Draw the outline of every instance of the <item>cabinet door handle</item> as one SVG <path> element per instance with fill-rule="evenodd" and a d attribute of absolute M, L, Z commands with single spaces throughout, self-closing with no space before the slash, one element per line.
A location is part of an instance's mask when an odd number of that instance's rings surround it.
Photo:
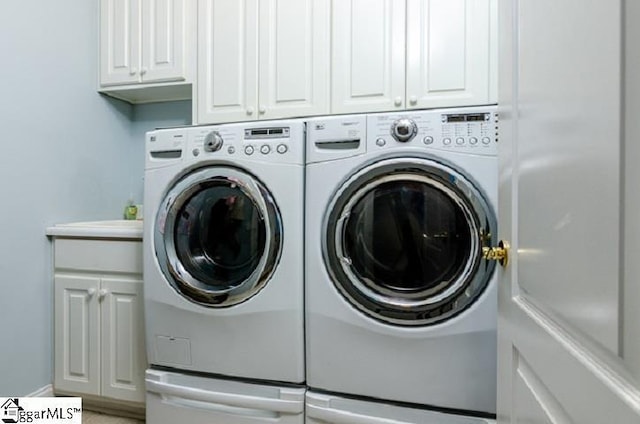
<path fill-rule="evenodd" d="M 247 115 L 252 115 L 254 112 L 254 108 L 252 107 L 248 107 L 246 110 Z"/>
<path fill-rule="evenodd" d="M 136 75 L 138 71 L 137 72 L 137 68 L 133 67 L 132 67 L 129 72 L 129 73 L 131 76 Z"/>
<path fill-rule="evenodd" d="M 396 106 L 401 106 L 402 104 L 402 98 L 400 97 L 396 97 L 394 100 L 395 107 Z"/>
<path fill-rule="evenodd" d="M 417 103 L 417 97 L 415 96 L 410 96 L 410 104 L 412 105 L 416 105 Z"/>
<path fill-rule="evenodd" d="M 145 75 L 147 72 L 147 70 L 144 66 L 142 69 L 141 67 L 140 73 L 141 75 Z"/>
<path fill-rule="evenodd" d="M 96 289 L 94 288 L 90 288 L 88 289 L 87 290 L 87 294 L 89 298 L 93 297 L 95 295 L 96 291 Z"/>
<path fill-rule="evenodd" d="M 108 293 L 108 290 L 104 289 L 101 289 L 99 292 L 99 299 L 101 302 Z"/>
<path fill-rule="evenodd" d="M 262 104 L 259 108 L 259 113 L 261 114 L 265 114 L 266 112 L 266 107 L 263 105 Z"/>

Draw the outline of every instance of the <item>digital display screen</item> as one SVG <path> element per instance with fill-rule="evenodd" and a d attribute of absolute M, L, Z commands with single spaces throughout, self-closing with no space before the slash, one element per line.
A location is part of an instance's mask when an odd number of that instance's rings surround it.
<path fill-rule="evenodd" d="M 446 115 L 446 122 L 465 122 L 466 120 L 466 116 L 464 115 Z"/>
<path fill-rule="evenodd" d="M 272 128 L 261 128 L 245 129 L 245 139 L 275 139 L 288 138 L 290 134 L 290 127 L 274 127 Z"/>
<path fill-rule="evenodd" d="M 483 121 L 487 120 L 486 117 L 487 114 L 470 114 L 465 116 L 467 116 L 467 121 Z"/>
<path fill-rule="evenodd" d="M 452 114 L 444 115 L 443 122 L 448 123 L 473 122 L 481 122 L 488 121 L 490 115 L 486 113 L 475 113 L 473 114 Z"/>

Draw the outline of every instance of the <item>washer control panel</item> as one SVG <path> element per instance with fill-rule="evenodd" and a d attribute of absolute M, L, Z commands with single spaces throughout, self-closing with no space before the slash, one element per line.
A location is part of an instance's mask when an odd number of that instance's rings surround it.
<path fill-rule="evenodd" d="M 476 146 L 481 147 L 488 148 L 497 141 L 497 117 L 495 113 L 480 111 L 469 113 L 443 113 L 441 116 L 442 125 L 441 130 L 441 134 L 443 145 L 468 146 L 472 147 Z"/>
<path fill-rule="evenodd" d="M 277 126 L 275 127 L 253 128 L 245 129 L 244 134 L 245 154 L 249 156 L 259 152 L 262 155 L 277 154 L 282 155 L 288 152 L 288 142 L 290 138 L 290 128 L 285 126 Z"/>
<path fill-rule="evenodd" d="M 282 120 L 251 123 L 243 123 L 209 126 L 196 126 L 186 130 L 189 141 L 189 156 L 194 160 L 226 159 L 231 160 L 247 160 L 286 163 L 297 163 L 303 161 L 304 143 L 304 122 L 300 120 Z"/>
<path fill-rule="evenodd" d="M 397 114 L 372 114 L 367 117 L 367 134 L 369 149 L 374 148 L 381 149 L 405 146 L 421 146 L 426 148 L 484 155 L 496 155 L 498 138 L 498 117 L 495 106 L 431 110 L 401 113 Z"/>
<path fill-rule="evenodd" d="M 154 130 L 147 133 L 146 140 L 146 165 L 165 163 L 185 160 L 194 161 L 218 159 L 231 161 L 244 159 L 256 161 L 299 164 L 304 163 L 304 122 L 300 120 L 266 122 L 260 124 L 275 124 L 267 126 L 254 128 L 246 124 L 231 124 L 216 126 L 197 126 Z"/>

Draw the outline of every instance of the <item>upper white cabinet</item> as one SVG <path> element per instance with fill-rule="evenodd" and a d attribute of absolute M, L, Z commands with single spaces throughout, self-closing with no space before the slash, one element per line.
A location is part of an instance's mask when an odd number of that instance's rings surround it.
<path fill-rule="evenodd" d="M 139 75 L 138 71 L 140 64 L 140 0 L 101 0 L 101 12 L 100 17 L 101 21 L 100 48 L 101 57 L 100 66 L 100 86 L 135 83 L 139 81 Z"/>
<path fill-rule="evenodd" d="M 198 50 L 197 123 L 211 123 L 315 115 L 329 113 L 329 51 L 330 45 L 329 0 L 200 0 L 198 4 Z"/>
<path fill-rule="evenodd" d="M 489 103 L 490 69 L 490 0 L 407 0 L 407 44 L 406 99 L 408 108 L 444 107 L 448 106 L 485 104 Z"/>
<path fill-rule="evenodd" d="M 100 91 L 135 103 L 139 102 L 191 98 L 191 89 L 189 85 L 192 81 L 195 46 L 195 3 L 191 0 L 101 0 L 100 71 Z M 158 89 L 143 91 L 139 88 L 151 86 Z"/>
<path fill-rule="evenodd" d="M 406 0 L 333 0 L 332 15 L 333 40 L 332 47 L 332 113 L 344 113 L 404 109 L 405 86 Z"/>
<path fill-rule="evenodd" d="M 497 74 L 496 0 L 101 0 L 101 45 L 100 92 L 134 103 L 187 99 L 194 98 L 194 123 L 215 123 L 329 114 L 386 111 L 495 103 Z"/>
<path fill-rule="evenodd" d="M 495 49 L 491 48 L 492 33 L 491 22 L 492 0 L 333 0 L 332 16 L 333 26 L 332 61 L 332 113 L 346 113 L 485 104 L 496 101 L 490 97 L 492 78 L 490 70 L 495 64 Z"/>

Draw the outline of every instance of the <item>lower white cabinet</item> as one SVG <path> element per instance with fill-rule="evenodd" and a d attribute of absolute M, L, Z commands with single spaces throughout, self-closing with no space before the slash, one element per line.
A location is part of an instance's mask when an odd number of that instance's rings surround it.
<path fill-rule="evenodd" d="M 144 375 L 146 366 L 143 317 L 143 287 L 141 263 L 141 242 L 137 240 L 101 240 L 56 238 L 55 242 L 54 277 L 54 342 L 55 366 L 54 389 L 56 393 L 97 396 L 119 401 L 143 403 L 145 398 Z"/>

